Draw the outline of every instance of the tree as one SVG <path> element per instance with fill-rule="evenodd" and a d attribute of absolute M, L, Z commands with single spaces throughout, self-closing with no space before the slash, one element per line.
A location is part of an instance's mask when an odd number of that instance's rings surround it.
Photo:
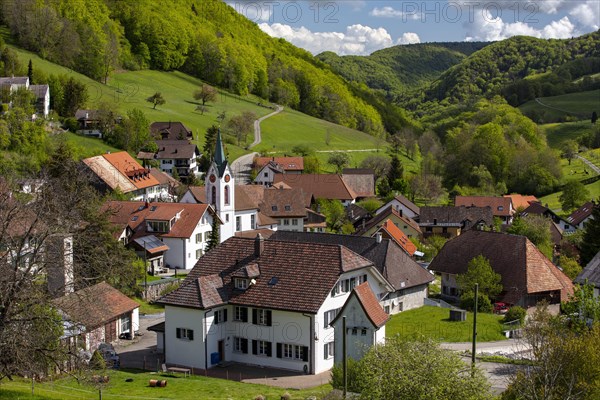
<path fill-rule="evenodd" d="M 239 115 L 233 117 L 228 121 L 227 126 L 232 132 L 236 138 L 238 147 L 242 141 L 246 142 L 248 134 L 254 130 L 254 122 L 257 118 L 255 114 L 251 112 L 246 111 Z"/>
<path fill-rule="evenodd" d="M 446 400 L 478 400 L 491 399 L 490 386 L 484 375 L 478 368 L 472 369 L 465 364 L 457 353 L 440 348 L 439 344 L 429 339 L 410 341 L 399 338 L 387 338 L 385 344 L 371 347 L 361 360 L 350 362 L 349 378 L 350 391 L 361 393 L 361 399 L 373 400 L 377 399 Z M 339 364 L 333 369 L 332 382 L 334 387 L 339 389 L 343 386 L 341 368 Z"/>
<path fill-rule="evenodd" d="M 65 80 L 61 78 L 63 89 L 62 103 L 56 104 L 59 114 L 65 117 L 70 117 L 74 116 L 77 110 L 84 108 L 89 96 L 88 97 L 87 86 L 72 77 Z"/>
<path fill-rule="evenodd" d="M 437 201 L 441 197 L 443 196 L 445 192 L 442 185 L 442 178 L 436 175 L 422 174 L 415 175 L 409 179 L 409 183 L 413 199 L 416 197 L 422 198 L 426 204 Z"/>
<path fill-rule="evenodd" d="M 582 270 L 582 268 L 579 264 L 576 259 L 571 258 L 564 255 L 561 255 L 558 260 L 558 264 L 561 268 L 564 273 L 572 280 L 576 278 Z"/>
<path fill-rule="evenodd" d="M 374 173 L 376 182 L 383 176 L 387 174 L 390 168 L 390 161 L 388 157 L 379 155 L 371 155 L 364 159 L 360 164 L 360 168 L 372 169 Z"/>
<path fill-rule="evenodd" d="M 102 58 L 102 64 L 104 84 L 107 84 L 110 73 L 118 66 L 119 54 L 119 46 L 118 29 L 115 23 L 107 21 L 103 27 L 103 32 L 106 38 Z"/>
<path fill-rule="evenodd" d="M 596 324 L 593 328 L 576 331 L 570 329 L 566 320 L 559 317 L 553 317 L 548 310 L 548 304 L 539 304 L 523 329 L 524 339 L 531 349 L 531 353 L 534 361 L 532 365 L 516 368 L 512 372 L 508 388 L 502 395 L 502 400 L 561 400 L 566 399 L 583 400 L 600 398 L 600 325 Z"/>
<path fill-rule="evenodd" d="M 575 180 L 571 180 L 563 187 L 563 191 L 559 198 L 559 200 L 561 203 L 563 211 L 567 212 L 576 208 L 580 206 L 589 199 L 589 192 L 587 188 L 580 182 Z"/>
<path fill-rule="evenodd" d="M 341 201 L 337 200 L 332 200 L 318 199 L 317 202 L 321 212 L 326 218 L 326 222 L 328 231 L 335 233 L 340 233 L 342 230 L 342 228 L 348 221 L 346 213 Z"/>
<path fill-rule="evenodd" d="M 338 174 L 342 172 L 342 170 L 350 164 L 350 156 L 346 153 L 337 151 L 332 153 L 329 157 L 327 162 L 331 165 L 335 167 L 336 171 Z"/>
<path fill-rule="evenodd" d="M 35 84 L 33 78 L 33 68 L 32 61 L 30 58 L 28 65 L 28 72 L 27 74 L 29 79 L 29 83 L 30 85 L 34 85 Z"/>
<path fill-rule="evenodd" d="M 458 274 L 456 279 L 461 292 L 461 298 L 464 296 L 473 294 L 476 282 L 479 286 L 479 293 L 486 296 L 491 299 L 498 295 L 502 291 L 501 276 L 493 270 L 488 259 L 481 255 L 479 255 L 471 260 L 468 264 L 467 271 L 462 274 Z"/>
<path fill-rule="evenodd" d="M 293 147 L 291 151 L 294 154 L 304 157 L 312 155 L 314 153 L 313 149 L 306 144 L 298 144 Z"/>
<path fill-rule="evenodd" d="M 593 111 L 591 118 L 591 123 L 594 124 L 596 123 L 598 119 L 598 115 L 596 111 Z"/>
<path fill-rule="evenodd" d="M 211 227 L 211 231 L 207 243 L 205 251 L 207 252 L 217 247 L 220 243 L 220 229 L 218 219 L 216 216 L 213 216 L 212 226 Z"/>
<path fill-rule="evenodd" d="M 519 217 L 515 219 L 506 232 L 513 234 L 526 236 L 539 250 L 550 259 L 552 259 L 553 253 L 553 246 L 550 229 L 551 223 L 549 219 L 541 215 L 528 215 L 525 217 Z"/>
<path fill-rule="evenodd" d="M 218 95 L 218 91 L 214 87 L 207 84 L 203 84 L 200 88 L 194 92 L 193 96 L 195 100 L 201 101 L 203 107 L 208 102 L 212 102 L 216 100 Z"/>
<path fill-rule="evenodd" d="M 596 204 L 592 212 L 592 218 L 589 219 L 585 226 L 582 242 L 580 246 L 581 252 L 581 263 L 583 266 L 587 265 L 600 250 L 600 205 Z"/>
<path fill-rule="evenodd" d="M 311 156 L 305 156 L 304 159 L 304 173 L 311 174 L 319 174 L 321 169 L 320 167 L 320 163 L 319 159 L 315 156 L 313 155 L 309 155 Z"/>
<path fill-rule="evenodd" d="M 157 104 L 158 105 L 162 105 L 166 103 L 166 100 L 165 100 L 160 92 L 156 92 L 156 93 L 146 99 L 146 101 L 152 103 L 153 105 L 153 109 L 156 109 Z"/>
<path fill-rule="evenodd" d="M 397 155 L 393 155 L 391 159 L 390 166 L 389 170 L 387 174 L 388 180 L 391 184 L 397 180 L 403 178 L 404 172 L 404 168 Z"/>
<path fill-rule="evenodd" d="M 563 154 L 565 158 L 567 158 L 569 165 L 571 165 L 571 161 L 575 158 L 578 153 L 579 149 L 579 146 L 577 142 L 573 140 L 568 140 L 563 143 L 562 148 Z"/>

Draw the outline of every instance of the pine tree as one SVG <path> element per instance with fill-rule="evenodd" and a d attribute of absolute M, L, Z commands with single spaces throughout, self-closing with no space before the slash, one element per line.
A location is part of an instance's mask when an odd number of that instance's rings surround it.
<path fill-rule="evenodd" d="M 32 85 L 34 84 L 33 75 L 33 68 L 32 61 L 30 58 L 28 66 L 28 72 L 29 84 Z"/>
<path fill-rule="evenodd" d="M 206 252 L 207 252 L 216 247 L 220 244 L 220 241 L 219 226 L 217 217 L 215 216 L 213 219 L 211 232 L 209 236 L 209 239 L 206 246 Z"/>
<path fill-rule="evenodd" d="M 205 142 L 203 147 L 203 151 L 202 155 L 200 168 L 203 172 L 207 172 L 211 161 L 213 157 L 213 152 L 215 147 L 217 135 L 219 130 L 218 126 L 213 125 L 207 129 L 205 136 Z"/>
<path fill-rule="evenodd" d="M 402 180 L 404 171 L 403 166 L 399 159 L 397 155 L 393 155 L 391 158 L 390 168 L 387 175 L 388 182 L 391 188 L 395 190 L 399 190 L 394 185 L 397 180 Z"/>

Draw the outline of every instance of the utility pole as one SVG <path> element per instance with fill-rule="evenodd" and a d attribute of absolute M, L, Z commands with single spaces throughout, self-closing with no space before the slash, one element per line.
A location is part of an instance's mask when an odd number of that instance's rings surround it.
<path fill-rule="evenodd" d="M 144 301 L 147 301 L 147 276 L 148 272 L 147 257 L 146 242 L 144 239 Z"/>
<path fill-rule="evenodd" d="M 346 327 L 346 316 L 342 316 L 342 326 L 343 336 L 342 340 L 343 374 L 343 399 L 346 399 L 347 393 L 347 350 Z"/>
<path fill-rule="evenodd" d="M 476 354 L 476 348 L 477 326 L 477 322 L 478 300 L 478 283 L 476 283 L 475 286 L 474 309 L 473 320 L 473 324 L 472 347 L 472 365 L 471 363 L 472 371 L 472 375 L 473 377 L 475 372 Z"/>

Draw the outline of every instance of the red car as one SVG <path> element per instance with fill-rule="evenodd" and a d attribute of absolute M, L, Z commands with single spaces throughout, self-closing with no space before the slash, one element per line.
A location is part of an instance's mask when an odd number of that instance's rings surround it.
<path fill-rule="evenodd" d="M 494 313 L 499 314 L 506 314 L 509 308 L 509 307 L 506 303 L 500 302 L 496 302 L 498 303 L 494 303 Z"/>

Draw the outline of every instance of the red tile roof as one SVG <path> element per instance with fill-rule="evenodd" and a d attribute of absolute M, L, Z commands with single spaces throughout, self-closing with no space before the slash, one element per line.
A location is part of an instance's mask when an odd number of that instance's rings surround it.
<path fill-rule="evenodd" d="M 304 162 L 303 157 L 258 157 L 254 159 L 254 164 L 256 168 L 261 169 L 270 162 L 272 161 L 282 167 L 284 171 L 304 171 Z"/>
<path fill-rule="evenodd" d="M 573 292 L 573 286 L 569 279 L 524 236 L 512 235 L 500 233 L 471 230 L 447 242 L 431 263 L 429 269 L 439 272 L 453 274 L 464 273 L 467 269 L 468 263 L 477 256 L 482 255 L 488 259 L 492 268 L 501 275 L 504 291 L 502 295 L 505 301 L 512 304 L 516 303 L 525 293 L 529 294 L 550 291 L 560 291 L 562 301 L 567 300 L 569 294 Z"/>
<path fill-rule="evenodd" d="M 106 160 L 123 174 L 128 177 L 130 181 L 134 184 L 137 189 L 142 189 L 160 184 L 155 178 L 150 175 L 149 170 L 144 168 L 132 157 L 127 152 L 124 151 L 120 152 L 105 154 L 103 156 Z"/>
<path fill-rule="evenodd" d="M 387 233 L 387 238 L 391 239 L 395 242 L 412 257 L 417 249 L 410 239 L 388 218 L 378 231 L 381 230 Z"/>
<path fill-rule="evenodd" d="M 536 203 L 540 201 L 536 198 L 537 197 L 530 195 L 512 194 L 510 195 L 505 195 L 502 197 L 509 198 L 512 200 L 513 207 L 515 210 L 521 208 L 521 209 L 525 209 L 530 206 L 531 203 Z"/>
<path fill-rule="evenodd" d="M 151 234 L 161 237 L 188 238 L 192 235 L 198 223 L 209 208 L 209 205 L 203 204 L 177 203 L 156 202 L 152 203 L 120 201 L 110 201 L 105 206 L 112 213 L 109 219 L 114 225 L 123 226 L 124 222 L 135 232 L 134 237 L 144 236 Z M 155 220 L 166 221 L 177 218 L 169 233 L 149 232 L 144 221 L 149 220 Z"/>
<path fill-rule="evenodd" d="M 138 308 L 139 304 L 132 300 L 122 293 L 105 282 L 102 282 L 93 286 L 80 290 L 57 299 L 53 300 L 53 304 L 65 313 L 72 321 L 82 324 L 88 329 L 92 329 L 98 327 Z"/>
<path fill-rule="evenodd" d="M 469 206 L 483 207 L 490 206 L 494 216 L 507 217 L 512 216 L 515 211 L 510 197 L 479 196 L 456 196 L 455 201 L 455 206 L 462 206 L 471 207 Z"/>
<path fill-rule="evenodd" d="M 372 170 L 364 169 L 343 169 L 342 178 L 347 186 L 355 193 L 357 197 L 375 197 L 375 177 Z"/>
<path fill-rule="evenodd" d="M 274 178 L 274 184 L 283 182 L 293 188 L 301 188 L 306 196 L 312 195 L 315 199 L 354 200 L 357 196 L 352 189 L 348 187 L 340 175 L 334 174 L 276 174 Z"/>
<path fill-rule="evenodd" d="M 214 288 L 220 288 L 216 278 L 211 278 L 212 292 L 209 302 L 201 291 L 203 287 L 197 283 L 199 278 L 217 275 L 222 281 L 221 297 L 230 304 L 312 313 L 317 313 L 341 274 L 346 271 L 369 267 L 373 265 L 370 261 L 340 246 L 265 240 L 261 255 L 255 253 L 255 239 L 232 237 L 200 258 L 179 288 L 161 298 L 159 303 L 177 306 L 196 308 L 207 308 L 214 304 L 215 299 Z M 233 275 L 242 267 L 254 263 L 259 264 L 260 276 L 253 285 L 244 291 L 234 289 Z"/>
<path fill-rule="evenodd" d="M 192 195 L 197 202 L 199 203 L 206 204 L 208 203 L 206 197 L 206 191 L 205 186 L 190 186 L 189 185 L 188 190 Z M 237 193 L 237 189 L 235 192 Z"/>
<path fill-rule="evenodd" d="M 384 311 L 372 290 L 368 282 L 364 282 L 360 286 L 355 287 L 337 315 L 331 322 L 332 325 L 335 321 L 342 317 L 345 313 L 345 309 L 350 303 L 352 298 L 355 297 L 361 306 L 365 314 L 374 326 L 378 328 L 384 325 L 391 317 Z"/>
<path fill-rule="evenodd" d="M 361 236 L 375 226 L 381 225 L 383 221 L 390 218 L 392 215 L 400 220 L 412 228 L 421 236 L 421 230 L 418 224 L 414 220 L 410 218 L 405 215 L 400 215 L 400 213 L 394 209 L 392 205 L 390 205 L 384 210 L 375 216 L 365 224 L 364 228 L 361 229 L 354 234 Z"/>

